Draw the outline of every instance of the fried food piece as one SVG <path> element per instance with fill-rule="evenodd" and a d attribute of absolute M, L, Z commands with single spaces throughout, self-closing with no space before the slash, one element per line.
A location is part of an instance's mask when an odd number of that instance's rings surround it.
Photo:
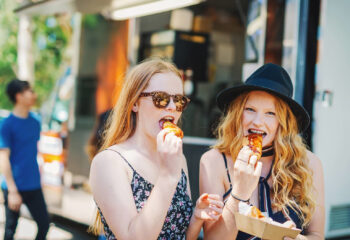
<path fill-rule="evenodd" d="M 264 219 L 266 218 L 257 207 L 253 206 L 251 206 L 250 210 L 247 215 L 251 217 L 257 218 L 260 219 Z"/>
<path fill-rule="evenodd" d="M 280 223 L 275 221 L 271 218 L 262 214 L 262 212 L 256 207 L 243 202 L 240 202 L 239 205 L 239 213 L 249 217 L 252 217 L 256 219 L 261 220 L 267 223 L 275 225 L 280 227 L 289 228 L 295 228 L 296 226 L 294 222 L 290 220 L 283 223 Z"/>
<path fill-rule="evenodd" d="M 176 136 L 182 139 L 184 135 L 182 130 L 175 124 L 169 121 L 165 121 L 162 125 L 162 128 L 166 130 L 169 133 L 173 132 Z"/>
<path fill-rule="evenodd" d="M 247 216 L 255 218 L 266 221 L 268 220 L 268 218 L 264 216 L 260 210 L 256 207 L 243 202 L 240 202 L 239 205 L 239 212 L 244 215 Z"/>
<path fill-rule="evenodd" d="M 243 144 L 245 146 L 247 145 L 253 152 L 253 154 L 257 156 L 257 160 L 259 160 L 261 158 L 262 152 L 262 134 L 252 133 L 247 136 L 246 136 L 244 141 Z"/>

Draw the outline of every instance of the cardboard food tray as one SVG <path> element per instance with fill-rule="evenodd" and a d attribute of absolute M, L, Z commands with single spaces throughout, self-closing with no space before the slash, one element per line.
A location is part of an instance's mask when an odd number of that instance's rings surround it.
<path fill-rule="evenodd" d="M 294 229 L 286 228 L 272 224 L 266 222 L 252 217 L 246 216 L 242 214 L 236 212 L 234 215 L 235 215 L 235 219 L 237 228 L 241 231 L 245 232 L 251 235 L 259 237 L 263 239 L 276 240 L 283 240 L 284 237 L 289 237 L 294 239 L 301 231 L 300 229 Z"/>

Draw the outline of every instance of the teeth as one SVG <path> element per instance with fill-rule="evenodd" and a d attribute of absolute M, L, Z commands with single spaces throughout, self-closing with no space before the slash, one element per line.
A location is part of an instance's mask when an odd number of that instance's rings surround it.
<path fill-rule="evenodd" d="M 253 130 L 249 130 L 253 133 L 259 134 L 263 135 L 265 133 L 263 131 Z"/>
<path fill-rule="evenodd" d="M 162 119 L 172 121 L 174 119 L 170 117 L 166 117 Z"/>

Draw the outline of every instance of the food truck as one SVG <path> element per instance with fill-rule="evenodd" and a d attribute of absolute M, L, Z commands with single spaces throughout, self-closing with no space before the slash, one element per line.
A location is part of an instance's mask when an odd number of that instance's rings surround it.
<path fill-rule="evenodd" d="M 350 9 L 348 0 L 329 1 L 267 0 L 233 1 L 223 0 L 199 0 L 174 6 L 170 5 L 170 1 L 123 0 L 85 1 L 72 0 L 68 1 L 48 0 L 25 5 L 15 10 L 18 14 L 34 15 L 39 14 L 44 15 L 65 13 L 84 14 L 97 14 L 98 23 L 93 26 L 80 25 L 75 36 L 76 52 L 71 83 L 74 90 L 68 110 L 68 130 L 65 160 L 61 167 L 56 164 L 51 170 L 62 175 L 62 199 L 67 192 L 78 199 L 77 191 L 83 194 L 80 199 L 89 198 L 87 206 L 93 206 L 93 201 L 87 184 L 90 162 L 85 149 L 92 134 L 99 115 L 113 107 L 123 83 L 123 74 L 128 68 L 148 57 L 156 56 L 170 59 L 184 72 L 185 92 L 191 99 L 191 103 L 183 115 L 182 126 L 184 133 L 184 150 L 188 163 L 193 199 L 199 196 L 198 180 L 200 155 L 216 142 L 213 133 L 221 114 L 215 103 L 215 97 L 218 91 L 226 87 L 242 83 L 247 76 L 264 63 L 270 62 L 282 65 L 291 75 L 295 89 L 294 97 L 310 114 L 312 121 L 304 136 L 311 150 L 316 153 L 323 163 L 325 180 L 325 190 L 326 238 L 350 235 L 350 193 L 347 189 L 349 181 L 347 171 L 349 164 L 349 157 L 342 153 L 346 146 L 346 137 L 350 131 L 349 126 L 346 122 L 350 115 L 347 93 L 350 82 L 346 71 L 350 52 L 347 40 L 350 35 L 349 29 L 346 24 L 346 9 Z M 68 214 L 56 207 L 55 213 L 86 223 L 90 222 Z M 54 141 L 51 133 L 45 133 L 44 138 Z"/>

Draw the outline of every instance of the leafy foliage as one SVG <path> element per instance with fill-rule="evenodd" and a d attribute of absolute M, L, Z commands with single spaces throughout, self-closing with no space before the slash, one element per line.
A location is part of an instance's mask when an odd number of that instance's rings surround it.
<path fill-rule="evenodd" d="M 12 104 L 7 97 L 5 91 L 7 83 L 13 78 L 15 77 L 15 70 L 17 59 L 17 42 L 18 22 L 18 18 L 15 17 L 11 9 L 15 8 L 15 1 L 7 0 L 0 0 L 0 57 L 0 108 L 10 109 Z"/>
<path fill-rule="evenodd" d="M 69 61 L 66 52 L 72 32 L 70 24 L 71 16 L 65 16 L 37 16 L 32 18 L 33 50 L 35 65 L 35 78 L 34 89 L 38 96 L 37 106 L 40 106 L 50 94 L 54 87 L 56 82 L 63 72 L 64 65 Z M 10 109 L 11 105 L 5 93 L 5 88 L 8 82 L 16 76 L 17 68 L 17 37 L 19 21 L 18 17 L 13 11 L 17 6 L 16 1 L 10 0 L 0 0 L 0 89 L 0 108 Z"/>
<path fill-rule="evenodd" d="M 64 66 L 69 60 L 66 55 L 66 50 L 68 46 L 71 34 L 71 30 L 69 24 L 69 20 L 65 16 L 57 17 L 47 17 L 41 16 L 33 18 L 33 24 L 34 28 L 33 33 L 33 37 L 35 44 L 35 84 L 34 88 L 38 95 L 38 104 L 41 104 L 47 98 L 54 87 L 56 82 L 62 75 Z"/>

